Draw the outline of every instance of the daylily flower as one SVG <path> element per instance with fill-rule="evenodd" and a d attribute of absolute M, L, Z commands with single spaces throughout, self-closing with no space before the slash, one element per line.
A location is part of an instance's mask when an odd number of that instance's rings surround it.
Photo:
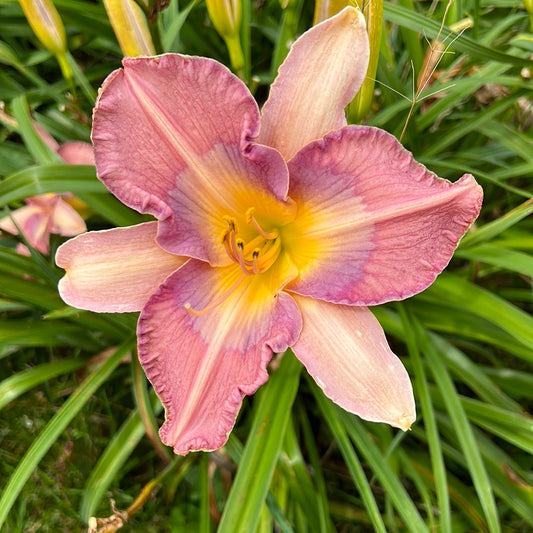
<path fill-rule="evenodd" d="M 390 134 L 372 127 L 347 126 L 343 109 L 353 97 L 365 76 L 369 43 L 360 11 L 349 8 L 313 28 L 296 40 L 273 85 L 261 115 L 247 87 L 221 64 L 209 59 L 171 54 L 150 58 L 129 58 L 105 80 L 95 108 L 92 135 L 99 178 L 124 204 L 158 219 L 141 225 L 83 234 L 61 246 L 55 261 L 67 271 L 59 286 L 64 301 L 77 307 L 101 312 L 141 311 L 137 329 L 139 358 L 167 412 L 160 436 L 179 455 L 192 450 L 213 450 L 223 445 L 234 424 L 243 396 L 251 394 L 268 379 L 267 366 L 273 354 L 291 348 L 328 397 L 344 408 L 366 419 L 408 429 L 415 417 L 414 399 L 407 372 L 388 346 L 382 328 L 366 306 L 405 298 L 424 290 L 449 262 L 458 241 L 478 214 L 483 193 L 470 174 L 453 184 L 425 170 Z"/>
<path fill-rule="evenodd" d="M 87 230 L 84 220 L 69 203 L 75 198 L 69 193 L 59 194 L 49 193 L 25 199 L 26 205 L 14 211 L 9 215 L 0 219 L 0 230 L 16 235 L 19 228 L 30 245 L 45 255 L 49 254 L 49 246 L 50 234 L 58 234 L 64 236 L 75 236 Z M 50 145 L 67 164 L 81 164 L 94 165 L 94 158 L 92 146 L 88 143 L 77 141 L 73 141 L 58 145 L 50 135 L 41 128 L 36 128 L 46 143 Z M 25 245 L 19 243 L 18 252 L 26 255 L 30 254 Z"/>

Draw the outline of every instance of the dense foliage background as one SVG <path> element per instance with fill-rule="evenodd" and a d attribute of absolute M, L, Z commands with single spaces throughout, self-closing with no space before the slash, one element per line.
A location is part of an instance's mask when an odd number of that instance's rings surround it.
<path fill-rule="evenodd" d="M 54 265 L 54 250 L 65 239 L 53 234 L 49 256 L 32 249 L 29 257 L 15 251 L 20 238 L 4 233 L 0 237 L 0 527 L 9 532 L 83 531 L 91 516 L 110 517 L 112 500 L 131 515 L 123 531 L 164 532 L 219 531 L 451 531 L 524 532 L 533 530 L 533 420 L 528 413 L 533 405 L 533 291 L 533 200 L 533 118 L 532 101 L 533 7 L 530 0 L 457 0 L 451 2 L 385 1 L 382 40 L 371 111 L 355 119 L 393 132 L 418 159 L 440 175 L 455 181 L 463 172 L 473 173 L 486 191 L 482 215 L 460 245 L 446 272 L 425 292 L 402 303 L 373 308 L 413 379 L 419 416 L 411 431 L 404 433 L 348 415 L 325 398 L 289 353 L 266 386 L 246 401 L 228 445 L 219 452 L 175 458 L 157 440 L 161 408 L 135 359 L 135 315 L 98 315 L 65 307 L 56 290 L 61 271 Z M 107 74 L 119 67 L 123 55 L 102 2 L 85 0 L 53 0 L 67 33 L 65 54 L 50 52 L 36 36 L 16 0 L 0 0 L 0 207 L 4 216 L 21 206 L 25 198 L 46 193 L 70 192 L 85 203 L 83 211 L 89 229 L 135 224 L 143 218 L 118 203 L 97 180 L 93 166 L 66 165 L 45 144 L 35 128 L 37 122 L 59 142 L 89 140 L 91 113 L 97 89 Z M 240 73 L 261 103 L 290 42 L 313 24 L 314 1 L 306 0 L 243 0 L 240 33 L 244 62 Z M 150 22 L 155 50 L 209 56 L 231 66 L 226 44 L 213 26 L 203 1 L 173 1 Z M 149 11 L 163 2 L 138 2 Z M 93 531 L 113 531 L 92 520 Z"/>

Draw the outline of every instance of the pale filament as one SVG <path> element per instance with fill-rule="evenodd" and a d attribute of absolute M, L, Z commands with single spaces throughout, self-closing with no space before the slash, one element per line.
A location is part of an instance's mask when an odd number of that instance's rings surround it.
<path fill-rule="evenodd" d="M 188 313 L 194 316 L 200 316 L 208 312 L 217 307 L 224 302 L 227 298 L 232 295 L 246 277 L 243 274 L 233 285 L 207 306 L 204 308 L 199 310 L 192 308 L 189 302 L 185 303 L 184 306 Z"/>
<path fill-rule="evenodd" d="M 250 274 L 249 269 L 252 265 L 253 264 L 249 261 L 245 260 L 244 255 L 244 242 L 241 238 L 236 241 L 237 243 L 238 252 L 237 257 L 237 261 L 239 264 L 243 273 L 248 275 Z"/>

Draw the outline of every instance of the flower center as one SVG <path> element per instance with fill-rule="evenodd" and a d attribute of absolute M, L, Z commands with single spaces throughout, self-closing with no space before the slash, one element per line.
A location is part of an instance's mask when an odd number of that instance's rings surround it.
<path fill-rule="evenodd" d="M 258 235 L 247 241 L 240 236 L 237 222 L 234 217 L 226 216 L 224 218 L 228 225 L 228 228 L 223 235 L 222 240 L 228 255 L 234 262 L 239 264 L 243 273 L 247 275 L 260 274 L 266 271 L 274 264 L 280 253 L 281 249 L 281 241 L 279 231 L 275 228 L 269 231 L 264 230 L 254 217 L 256 209 L 252 207 L 247 210 L 245 216 L 247 224 L 252 226 Z"/>
<path fill-rule="evenodd" d="M 229 298 L 238 288 L 247 276 L 264 273 L 274 264 L 281 251 L 281 240 L 279 230 L 274 228 L 269 231 L 265 231 L 255 218 L 255 208 L 251 207 L 246 211 L 245 216 L 246 225 L 240 233 L 237 221 L 233 216 L 223 216 L 224 220 L 227 224 L 227 228 L 223 234 L 222 241 L 226 251 L 231 260 L 240 266 L 242 274 L 234 284 L 216 298 L 206 307 L 202 309 L 194 309 L 188 302 L 183 305 L 189 314 L 196 316 L 202 315 L 217 307 Z M 249 236 L 251 232 L 252 237 L 248 239 L 243 238 L 244 233 Z"/>

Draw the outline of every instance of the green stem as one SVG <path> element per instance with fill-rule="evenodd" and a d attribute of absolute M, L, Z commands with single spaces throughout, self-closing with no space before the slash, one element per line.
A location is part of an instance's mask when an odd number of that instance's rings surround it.
<path fill-rule="evenodd" d="M 240 38 L 238 33 L 224 38 L 230 56 L 230 60 L 233 71 L 243 80 L 244 74 L 245 60 L 243 50 L 241 45 Z"/>

